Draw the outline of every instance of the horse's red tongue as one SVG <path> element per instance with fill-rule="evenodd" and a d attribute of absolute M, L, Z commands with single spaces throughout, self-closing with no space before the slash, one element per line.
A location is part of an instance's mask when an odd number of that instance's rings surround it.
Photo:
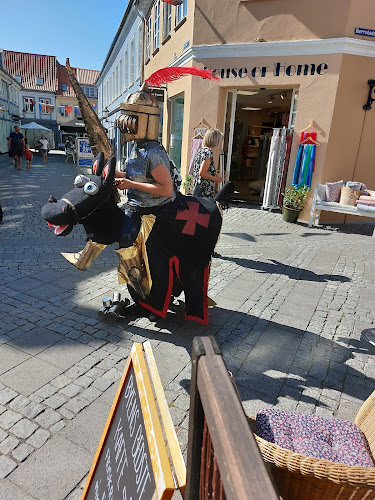
<path fill-rule="evenodd" d="M 48 222 L 47 223 L 50 227 L 54 228 L 54 233 L 57 235 L 59 235 L 64 232 L 64 230 L 69 226 L 67 225 L 58 225 L 60 226 L 53 225 Z"/>
<path fill-rule="evenodd" d="M 54 232 L 55 232 L 56 235 L 59 235 L 64 232 L 66 228 L 68 228 L 69 225 L 61 225 L 56 227 Z"/>

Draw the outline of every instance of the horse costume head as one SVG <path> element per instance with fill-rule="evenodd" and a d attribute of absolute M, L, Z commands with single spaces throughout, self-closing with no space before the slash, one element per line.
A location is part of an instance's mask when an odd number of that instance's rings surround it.
<path fill-rule="evenodd" d="M 60 200 L 56 200 L 52 195 L 42 210 L 42 216 L 54 230 L 56 235 L 65 236 L 70 233 L 75 224 L 83 224 L 89 238 L 98 243 L 108 244 L 113 243 L 118 235 L 118 226 L 119 210 L 116 203 L 116 191 L 113 186 L 116 162 L 114 157 L 110 158 L 105 166 L 103 153 L 99 153 L 92 166 L 92 175 L 78 175 L 74 181 L 74 188 L 63 196 Z"/>

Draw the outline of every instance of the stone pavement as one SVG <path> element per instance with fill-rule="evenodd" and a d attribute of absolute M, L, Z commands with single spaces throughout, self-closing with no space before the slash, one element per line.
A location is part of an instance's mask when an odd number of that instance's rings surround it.
<path fill-rule="evenodd" d="M 116 258 L 112 247 L 107 247 L 86 274 L 78 271 L 60 257 L 60 251 L 79 251 L 85 244 L 84 230 L 78 226 L 68 237 L 56 237 L 40 216 L 40 209 L 51 193 L 58 197 L 71 188 L 77 169 L 62 156 L 50 155 L 48 165 L 43 166 L 38 155 L 34 157 L 32 171 L 14 171 L 9 157 L 0 155 L 0 199 L 5 217 L 0 227 L 0 479 L 0 499 L 5 500 L 75 500 L 79 498 L 132 343 L 147 340 L 151 342 L 182 449 L 186 452 L 188 421 L 191 343 L 194 335 L 214 335 L 223 352 L 228 369 L 233 372 L 246 412 L 254 414 L 259 408 L 276 405 L 281 408 L 352 419 L 364 399 L 374 390 L 375 364 L 372 346 L 361 339 L 361 332 L 373 325 L 375 312 L 375 264 L 373 259 L 375 240 L 371 238 L 372 226 L 360 225 L 310 230 L 301 224 L 294 225 L 283 222 L 280 215 L 244 206 L 234 206 L 226 213 L 218 250 L 223 256 L 213 261 L 209 294 L 219 304 L 210 311 L 209 327 L 185 321 L 175 312 L 154 324 L 145 318 L 112 324 L 99 320 L 97 314 L 102 298 L 122 289 L 117 285 Z"/>

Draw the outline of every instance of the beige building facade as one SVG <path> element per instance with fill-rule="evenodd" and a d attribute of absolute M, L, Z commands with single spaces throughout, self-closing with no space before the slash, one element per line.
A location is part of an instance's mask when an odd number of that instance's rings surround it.
<path fill-rule="evenodd" d="M 285 126 L 294 132 L 288 175 L 290 184 L 300 139 L 299 132 L 313 122 L 318 129 L 316 159 L 311 188 L 320 183 L 341 180 L 354 180 L 363 182 L 371 189 L 375 189 L 375 170 L 371 167 L 375 152 L 375 142 L 372 138 L 375 122 L 375 109 L 363 110 L 369 95 L 368 80 L 375 79 L 375 32 L 370 20 L 375 18 L 375 4 L 369 0 L 317 0 L 313 5 L 295 0 L 242 1 L 238 0 L 185 0 L 183 6 L 175 7 L 159 1 L 154 3 L 146 19 L 146 35 L 145 79 L 157 69 L 168 66 L 194 66 L 210 68 L 219 77 L 220 81 L 210 81 L 195 77 L 186 77 L 168 84 L 164 92 L 163 143 L 185 176 L 189 166 L 192 140 L 197 126 L 202 122 L 208 126 L 220 128 L 225 134 L 223 164 L 233 178 L 247 184 L 252 180 L 252 164 L 240 160 L 243 137 L 258 136 L 268 128 Z M 343 216 L 329 212 L 324 219 L 341 221 Z M 301 219 L 308 219 L 309 203 Z M 159 32 L 159 44 L 153 45 L 158 28 Z M 215 159 L 219 165 L 219 151 Z"/>

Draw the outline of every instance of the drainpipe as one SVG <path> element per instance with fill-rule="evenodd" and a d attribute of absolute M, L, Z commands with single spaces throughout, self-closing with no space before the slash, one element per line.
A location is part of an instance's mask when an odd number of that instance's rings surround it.
<path fill-rule="evenodd" d="M 146 20 L 139 10 L 138 7 L 139 0 L 134 0 L 134 6 L 136 10 L 138 15 L 142 21 L 143 29 L 143 34 L 142 55 L 141 76 L 141 85 L 143 84 L 144 80 L 144 69 L 145 59 L 144 54 L 145 50 L 145 45 L 146 25 Z"/>

